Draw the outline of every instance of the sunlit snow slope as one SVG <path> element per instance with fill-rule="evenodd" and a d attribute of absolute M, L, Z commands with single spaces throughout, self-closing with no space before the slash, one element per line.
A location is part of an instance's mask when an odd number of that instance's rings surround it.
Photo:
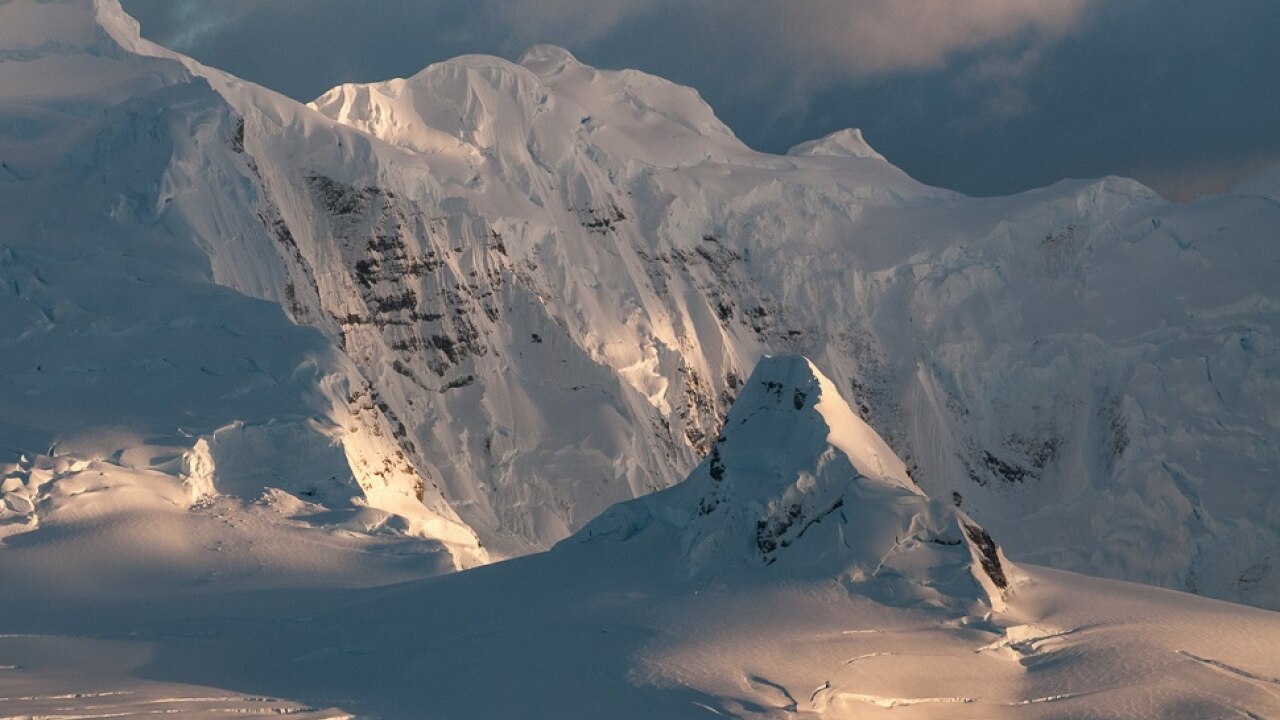
<path fill-rule="evenodd" d="M 51 490 L 30 479 L 37 466 L 82 460 L 153 469 L 229 497 L 255 496 L 269 486 L 441 542 L 458 566 L 551 546 L 615 503 L 672 485 L 712 449 L 729 407 L 761 355 L 801 351 L 820 365 L 931 496 L 947 499 L 993 532 L 1013 558 L 1280 608 L 1279 355 L 1276 351 L 1280 186 L 1266 177 L 1225 196 L 1174 206 L 1131 180 L 1070 181 L 1009 198 L 974 199 L 919 184 L 886 161 L 851 129 L 774 157 L 745 148 L 693 91 L 635 71 L 595 71 L 558 48 L 535 47 L 518 63 L 474 55 L 435 65 L 408 79 L 338 87 L 307 107 L 144 42 L 113 0 L 13 1 L 0 5 L 0 262 L 3 335 L 0 441 L 16 463 L 0 522 L 31 528 Z M 305 457 L 300 463 L 235 463 L 255 457 Z"/>
<path fill-rule="evenodd" d="M 107 717 L 175 712 L 200 717 L 302 713 L 304 717 L 464 718 L 891 718 L 926 719 L 1260 718 L 1280 715 L 1280 614 L 1164 590 L 1007 562 L 988 534 L 949 501 L 925 498 L 880 437 L 857 418 L 831 382 L 801 356 L 765 359 L 747 380 L 712 453 L 686 481 L 668 490 L 618 506 L 548 552 L 415 582 L 373 589 L 299 588 L 296 579 L 273 578 L 254 591 L 219 582 L 200 589 L 152 580 L 143 595 L 86 599 L 0 584 L 6 634 L 0 637 L 0 713 L 9 716 Z"/>

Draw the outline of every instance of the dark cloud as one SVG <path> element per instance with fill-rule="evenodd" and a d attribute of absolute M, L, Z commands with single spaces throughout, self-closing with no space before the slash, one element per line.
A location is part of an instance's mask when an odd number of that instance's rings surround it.
<path fill-rule="evenodd" d="M 1050 183 L 1062 177 L 1133 176 L 1178 199 L 1223 189 L 1248 173 L 1280 159 L 1280 90 L 1273 73 L 1280 65 L 1280 5 L 1264 0 L 1227 0 L 1217 3 L 1172 3 L 1149 0 L 923 0 L 914 4 L 869 0 L 724 3 L 666 0 L 367 0 L 356 5 L 348 0 L 122 0 L 149 37 L 224 69 L 307 101 L 339 82 L 376 80 L 412 74 L 431 62 L 476 51 L 513 58 L 534 42 L 558 43 L 597 67 L 636 67 L 696 87 L 749 145 L 773 152 L 844 127 L 861 126 L 870 142 L 896 164 L 924 181 L 975 194 L 1004 194 Z"/>

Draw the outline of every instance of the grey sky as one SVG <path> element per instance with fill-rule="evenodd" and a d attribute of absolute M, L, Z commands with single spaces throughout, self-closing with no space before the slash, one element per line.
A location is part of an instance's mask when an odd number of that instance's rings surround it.
<path fill-rule="evenodd" d="M 697 88 L 745 142 L 772 152 L 844 127 L 861 127 L 874 147 L 920 180 L 979 195 L 1015 192 L 1069 177 L 1132 176 L 1179 200 L 1219 190 L 1280 159 L 1280 3 L 1264 0 L 914 0 L 520 0 L 122 0 L 142 23 L 144 34 L 199 59 L 306 101 L 339 82 L 377 80 L 413 74 L 427 64 L 464 53 L 488 53 L 513 58 L 537 41 L 563 45 L 587 63 L 606 68 L 636 67 Z"/>

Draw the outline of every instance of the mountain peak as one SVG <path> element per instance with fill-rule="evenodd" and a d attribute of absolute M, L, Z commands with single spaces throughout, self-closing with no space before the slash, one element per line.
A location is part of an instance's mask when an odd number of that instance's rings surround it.
<path fill-rule="evenodd" d="M 139 27 L 137 22 L 124 11 L 117 0 L 14 0 L 0 3 L 0 49 L 23 57 L 44 52 L 56 48 L 63 52 L 67 50 L 94 50 L 103 54 L 112 54 L 121 48 L 132 49 L 139 41 Z"/>
<path fill-rule="evenodd" d="M 568 50 L 558 46 L 547 44 L 539 44 L 531 47 L 523 54 L 518 63 L 541 77 L 547 77 L 557 73 L 569 65 L 578 63 L 577 58 Z"/>
<path fill-rule="evenodd" d="M 1006 561 L 988 534 L 949 502 L 928 499 L 908 476 L 905 466 L 877 433 L 851 410 L 832 383 L 804 356 L 787 355 L 762 358 L 741 392 L 709 456 L 684 482 L 671 489 L 612 508 L 578 534 L 578 540 L 628 539 L 653 530 L 677 531 L 681 556 L 691 575 L 733 573 L 733 568 L 771 566 L 794 577 L 836 577 L 857 591 L 893 602 L 951 605 L 975 601 L 998 607 L 1009 581 Z"/>
<path fill-rule="evenodd" d="M 795 157 L 847 157 L 876 159 L 887 162 L 886 158 L 871 147 L 864 137 L 860 128 L 849 128 L 832 133 L 819 139 L 805 142 L 797 145 L 788 150 L 787 155 Z"/>
<path fill-rule="evenodd" d="M 334 88 L 312 102 L 310 107 L 337 121 L 418 153 L 461 150 L 475 158 L 484 156 L 503 164 L 569 168 L 577 158 L 608 167 L 616 176 L 637 160 L 668 169 L 749 152 L 694 90 L 642 72 L 599 70 L 579 62 L 569 51 L 549 44 L 530 47 L 517 64 L 492 56 L 470 55 L 431 65 L 410 78 L 370 84 L 348 84 Z"/>
<path fill-rule="evenodd" d="M 835 386 L 811 361 L 800 355 L 763 356 L 744 387 L 725 422 L 724 435 L 734 435 L 747 431 L 759 436 L 759 442 L 752 446 L 751 453 L 795 452 L 803 441 L 812 451 L 822 453 L 828 445 L 842 453 L 862 477 L 916 493 L 921 493 L 908 475 L 905 465 L 874 430 L 854 412 Z"/>

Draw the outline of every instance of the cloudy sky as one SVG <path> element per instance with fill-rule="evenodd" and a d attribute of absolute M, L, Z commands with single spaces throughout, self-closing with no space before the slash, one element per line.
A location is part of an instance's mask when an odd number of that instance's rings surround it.
<path fill-rule="evenodd" d="M 565 46 L 586 63 L 607 68 L 639 68 L 697 88 L 745 143 L 775 153 L 843 127 L 861 127 L 873 146 L 920 180 L 978 195 L 1011 193 L 1069 177 L 1134 176 L 1170 197 L 1183 200 L 1223 189 L 1280 158 L 1280 3 L 1267 0 L 556 0 L 122 0 L 153 40 L 304 101 L 336 84 L 410 75 L 430 63 L 468 52 L 516 58 L 530 45 L 543 42 Z"/>

